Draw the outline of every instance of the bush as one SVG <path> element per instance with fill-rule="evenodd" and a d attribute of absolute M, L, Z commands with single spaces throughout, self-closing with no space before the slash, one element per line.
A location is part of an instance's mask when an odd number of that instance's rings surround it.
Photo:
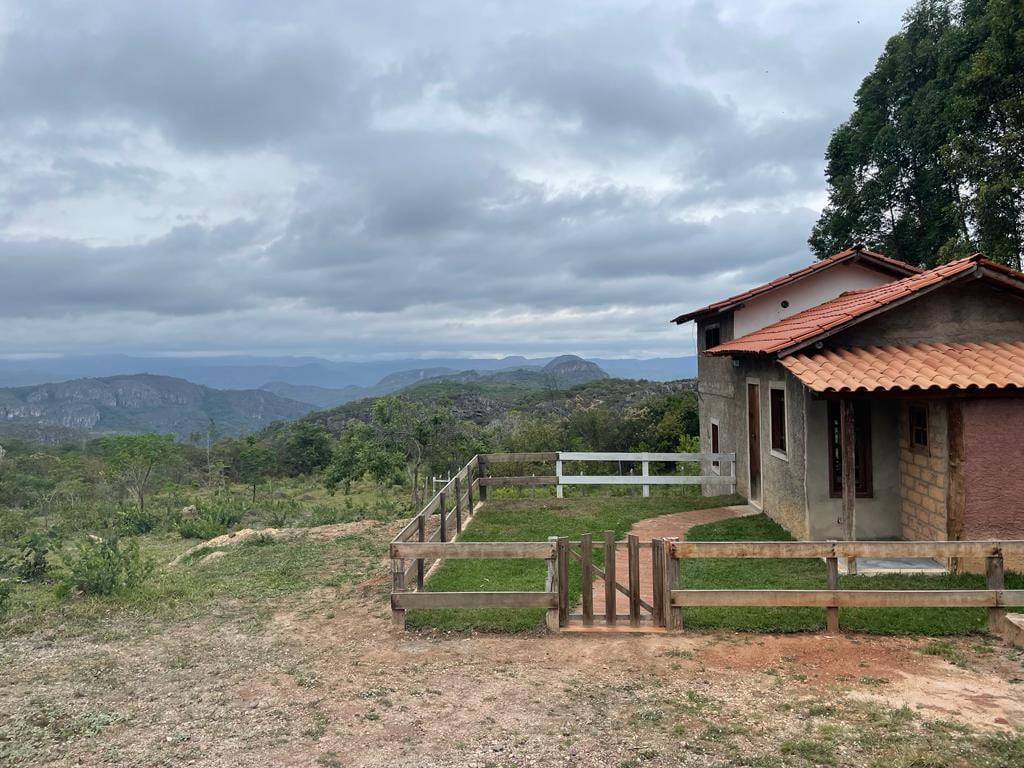
<path fill-rule="evenodd" d="M 111 595 L 131 590 L 143 582 L 152 572 L 154 565 L 151 559 L 143 557 L 136 542 L 132 541 L 122 547 L 117 539 L 104 540 L 91 538 L 79 544 L 75 553 L 65 560 L 66 570 L 61 576 L 58 586 L 58 593 L 63 596 L 73 592 L 79 592 L 89 595 Z"/>
<path fill-rule="evenodd" d="M 160 522 L 160 514 L 150 509 L 141 510 L 136 506 L 128 506 L 119 513 L 119 527 L 122 532 L 128 535 L 136 535 L 148 533 L 156 529 Z"/>
<path fill-rule="evenodd" d="M 239 500 L 231 499 L 215 500 L 211 505 L 200 508 L 194 517 L 182 519 L 178 524 L 177 528 L 180 535 L 184 538 L 209 539 L 226 533 L 240 522 L 244 514 L 244 507 Z"/>
<path fill-rule="evenodd" d="M 0 580 L 0 619 L 4 618 L 7 614 L 10 608 L 11 597 L 13 590 L 13 586 L 10 581 L 4 580 Z"/>
<path fill-rule="evenodd" d="M 33 533 L 25 536 L 17 542 L 15 552 L 6 559 L 6 568 L 18 579 L 24 581 L 31 581 L 40 579 L 45 575 L 48 569 L 47 553 L 49 548 L 49 544 L 45 536 L 39 533 Z"/>

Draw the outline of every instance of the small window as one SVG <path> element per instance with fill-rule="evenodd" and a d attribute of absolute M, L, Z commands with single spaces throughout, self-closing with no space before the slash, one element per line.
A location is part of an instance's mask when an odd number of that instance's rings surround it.
<path fill-rule="evenodd" d="M 719 324 L 715 324 L 706 327 L 704 331 L 704 349 L 705 351 L 719 345 L 721 342 L 721 328 Z"/>
<path fill-rule="evenodd" d="M 854 466 L 856 497 L 869 498 L 873 496 L 873 473 L 871 447 L 871 416 L 870 403 L 866 401 L 857 401 L 854 405 Z M 841 428 L 839 403 L 831 400 L 828 404 L 828 414 L 829 432 L 828 436 L 830 497 L 841 498 L 843 494 Z"/>
<path fill-rule="evenodd" d="M 771 444 L 772 452 L 785 456 L 787 451 L 786 404 L 784 388 L 772 386 L 770 390 L 770 410 Z"/>
<path fill-rule="evenodd" d="M 712 422 L 710 427 L 711 447 L 711 453 L 720 453 L 719 430 L 719 424 L 715 422 Z M 720 462 L 716 460 L 712 462 L 712 471 L 716 473 L 720 473 Z"/>
<path fill-rule="evenodd" d="M 923 405 L 909 405 L 909 434 L 911 446 L 920 449 L 928 449 L 928 414 L 927 407 Z"/>

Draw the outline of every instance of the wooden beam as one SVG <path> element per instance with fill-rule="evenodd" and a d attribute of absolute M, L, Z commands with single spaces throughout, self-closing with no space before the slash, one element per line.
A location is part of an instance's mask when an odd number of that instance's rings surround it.
<path fill-rule="evenodd" d="M 567 537 L 558 537 L 556 551 L 557 555 L 558 581 L 557 604 L 559 615 L 559 626 L 565 627 L 568 621 L 569 599 L 569 580 L 568 576 L 569 546 Z"/>
<path fill-rule="evenodd" d="M 553 462 L 558 459 L 558 452 L 524 452 L 522 453 L 498 453 L 482 454 L 481 456 L 488 464 L 495 463 L 540 463 Z"/>
<path fill-rule="evenodd" d="M 663 602 L 663 616 L 665 620 L 665 627 L 670 630 L 682 629 L 682 609 L 672 607 L 672 592 L 679 589 L 681 580 L 680 561 L 671 555 L 672 547 L 679 539 L 667 539 L 665 550 L 666 563 L 665 572 L 665 583 L 662 596 Z"/>
<path fill-rule="evenodd" d="M 639 537 L 630 533 L 627 538 L 628 544 L 628 571 L 629 605 L 630 622 L 632 626 L 640 625 L 640 593 L 639 566 Z"/>
<path fill-rule="evenodd" d="M 457 474 L 454 479 L 455 499 L 456 525 L 456 533 L 461 535 L 462 529 L 462 501 L 461 486 L 459 477 Z"/>
<path fill-rule="evenodd" d="M 1011 607 L 1024 605 L 1024 590 L 925 590 L 909 591 L 839 590 L 776 590 L 738 589 L 734 590 L 677 590 L 672 593 L 672 606 L 744 606 L 829 607 Z"/>
<path fill-rule="evenodd" d="M 594 618 L 593 595 L 593 583 L 594 579 L 592 557 L 593 551 L 591 534 L 583 534 L 581 538 L 582 580 L 581 588 L 582 594 L 582 601 L 583 623 L 588 626 L 592 625 Z"/>
<path fill-rule="evenodd" d="M 840 432 L 842 467 L 842 518 L 844 539 L 851 541 L 856 540 L 855 510 L 856 506 L 855 445 L 855 433 L 854 403 L 848 399 L 842 399 L 840 403 Z M 857 570 L 855 557 L 849 557 L 847 564 L 847 573 L 856 574 Z"/>
<path fill-rule="evenodd" d="M 988 589 L 999 592 L 1004 589 L 1004 562 L 1001 554 L 986 558 L 986 579 Z M 1003 630 L 1003 625 L 1007 611 L 998 607 L 990 607 L 987 612 L 987 630 L 993 634 L 1001 634 Z"/>
<path fill-rule="evenodd" d="M 515 559 L 548 558 L 554 554 L 549 542 L 402 542 L 391 545 L 391 556 L 395 558 L 456 559 Z"/>
<path fill-rule="evenodd" d="M 734 484 L 734 478 L 729 475 L 632 475 L 610 475 L 606 476 L 562 474 L 553 479 L 558 483 L 565 485 L 700 485 L 710 484 L 729 485 Z"/>
<path fill-rule="evenodd" d="M 613 626 L 616 622 L 616 544 L 614 531 L 607 529 L 604 533 L 604 573 L 606 624 Z"/>
<path fill-rule="evenodd" d="M 403 611 L 407 609 L 482 608 L 542 608 L 549 609 L 557 604 L 557 595 L 549 592 L 404 592 L 392 594 L 392 609 Z"/>
<path fill-rule="evenodd" d="M 645 461 L 664 462 L 735 461 L 735 453 L 691 452 L 687 453 L 619 452 L 558 452 L 557 459 L 563 461 L 620 461 L 641 462 Z"/>
<path fill-rule="evenodd" d="M 545 585 L 546 592 L 557 595 L 560 591 L 558 584 L 558 562 L 557 555 L 558 537 L 554 536 L 548 538 L 548 544 L 551 549 L 552 555 L 546 560 L 547 570 Z M 560 610 L 556 599 L 556 604 L 548 608 L 545 615 L 545 624 L 548 631 L 553 632 L 558 632 L 560 628 Z"/>
<path fill-rule="evenodd" d="M 479 480 L 479 486 L 483 489 L 489 487 L 543 486 L 544 485 L 556 485 L 559 479 L 555 476 L 527 476 L 525 477 L 481 477 Z M 485 499 L 485 494 L 481 490 L 481 500 Z"/>
<path fill-rule="evenodd" d="M 832 591 L 838 590 L 838 558 L 833 556 L 826 559 L 827 588 Z M 826 628 L 828 632 L 834 634 L 839 632 L 839 611 L 837 607 L 831 606 L 826 608 Z"/>
<path fill-rule="evenodd" d="M 981 540 L 977 541 L 877 541 L 835 542 L 823 541 L 789 542 L 771 541 L 757 542 L 678 542 L 672 546 L 673 556 L 692 558 L 804 558 L 857 557 L 887 558 L 894 557 L 926 557 L 941 558 L 950 557 L 985 558 L 1001 552 L 1004 556 L 1024 556 L 1024 541 Z"/>

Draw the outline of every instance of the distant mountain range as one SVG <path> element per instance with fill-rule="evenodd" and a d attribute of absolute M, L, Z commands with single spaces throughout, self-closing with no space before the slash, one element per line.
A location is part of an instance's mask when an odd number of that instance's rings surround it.
<path fill-rule="evenodd" d="M 278 380 L 253 389 L 217 389 L 178 378 L 150 373 L 81 378 L 66 381 L 0 389 L 0 436 L 55 441 L 113 432 L 151 432 L 172 433 L 183 439 L 195 432 L 204 433 L 212 420 L 219 434 L 234 435 L 258 431 L 275 421 L 291 421 L 313 411 L 336 408 L 350 403 L 365 410 L 374 397 L 399 392 L 420 398 L 461 400 L 471 411 L 475 402 L 506 402 L 529 395 L 559 392 L 610 378 L 602 366 L 570 354 L 548 360 L 544 365 L 519 360 L 498 369 L 460 370 L 440 366 L 389 373 L 370 386 L 349 385 L 336 388 Z"/>
<path fill-rule="evenodd" d="M 311 405 L 284 398 L 264 390 L 217 390 L 176 378 L 146 374 L 82 379 L 27 387 L 0 389 L 0 434 L 31 439 L 60 440 L 72 435 L 82 436 L 116 432 L 146 432 L 173 433 L 182 439 L 194 432 L 206 432 L 211 418 L 220 434 L 237 434 L 256 431 L 275 421 L 295 419 L 314 409 Z"/>
<path fill-rule="evenodd" d="M 0 359 L 0 387 L 29 386 L 82 378 L 101 378 L 146 373 L 184 379 L 194 383 L 221 389 L 266 389 L 273 392 L 282 384 L 338 390 L 354 387 L 374 390 L 392 375 L 409 377 L 402 386 L 421 379 L 470 370 L 485 373 L 518 368 L 540 369 L 554 358 L 507 357 L 499 359 L 477 358 L 441 358 L 351 362 L 312 357 L 211 356 L 207 357 L 140 357 L 112 355 L 108 356 L 75 356 L 10 360 Z M 663 381 L 694 377 L 696 370 L 695 357 L 643 359 L 589 359 L 613 377 Z M 370 391 L 354 395 L 360 397 L 386 393 Z"/>

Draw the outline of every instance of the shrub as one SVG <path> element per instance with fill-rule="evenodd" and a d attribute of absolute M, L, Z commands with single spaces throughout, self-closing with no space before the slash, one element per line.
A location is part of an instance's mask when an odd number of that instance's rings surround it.
<path fill-rule="evenodd" d="M 0 545 L 17 543 L 28 531 L 32 522 L 28 514 L 24 509 L 2 509 L 0 513 Z"/>
<path fill-rule="evenodd" d="M 75 591 L 90 595 L 111 595 L 130 590 L 142 583 L 152 572 L 154 565 L 151 559 L 143 557 L 135 540 L 123 546 L 117 539 L 106 539 L 89 538 L 78 545 L 75 553 L 65 559 L 66 568 L 58 584 L 58 593 L 63 596 Z"/>
<path fill-rule="evenodd" d="M 10 604 L 13 586 L 9 580 L 0 580 L 0 619 L 4 618 L 7 614 L 10 608 Z"/>
<path fill-rule="evenodd" d="M 49 548 L 49 544 L 45 536 L 39 533 L 33 533 L 25 536 L 17 543 L 14 553 L 6 559 L 6 567 L 14 576 L 23 581 L 33 581 L 43 577 L 48 569 L 47 553 Z"/>
<path fill-rule="evenodd" d="M 182 519 L 178 524 L 178 531 L 183 538 L 209 539 L 226 533 L 240 522 L 244 513 L 244 507 L 236 500 L 227 499 L 215 501 L 209 505 L 201 508 L 194 517 Z"/>
<path fill-rule="evenodd" d="M 124 534 L 135 535 L 148 533 L 156 529 L 160 521 L 160 514 L 149 507 L 143 510 L 136 506 L 131 506 L 123 508 L 119 515 L 119 527 Z"/>
<path fill-rule="evenodd" d="M 280 528 L 287 527 L 289 521 L 293 519 L 297 511 L 297 505 L 289 499 L 283 500 L 274 500 L 269 502 L 267 518 L 267 522 L 271 527 Z"/>

